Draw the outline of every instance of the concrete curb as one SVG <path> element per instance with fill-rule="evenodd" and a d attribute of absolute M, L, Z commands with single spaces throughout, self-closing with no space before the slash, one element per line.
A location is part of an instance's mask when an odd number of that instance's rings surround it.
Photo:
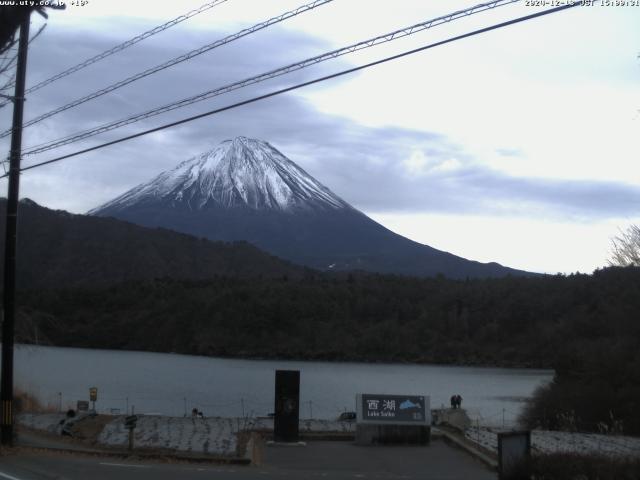
<path fill-rule="evenodd" d="M 351 433 L 333 432 L 310 432 L 306 433 L 301 433 L 299 437 L 301 441 L 355 441 L 355 434 Z"/>
<path fill-rule="evenodd" d="M 18 444 L 14 447 L 25 450 L 41 452 L 107 457 L 125 459 L 173 460 L 197 463 L 207 463 L 233 465 L 247 465 L 251 464 L 251 459 L 238 457 L 219 457 L 184 454 L 168 452 L 164 453 L 156 452 L 147 452 L 136 450 L 132 452 L 81 448 L 72 448 L 33 446 L 26 444 L 22 445 Z"/>
<path fill-rule="evenodd" d="M 461 438 L 450 432 L 443 430 L 437 429 L 438 434 L 441 435 L 444 440 L 451 443 L 477 458 L 494 470 L 498 470 L 498 462 L 494 459 L 487 455 L 470 445 L 465 441 Z"/>
<path fill-rule="evenodd" d="M 306 447 L 307 443 L 302 441 L 294 442 L 283 442 L 271 441 L 267 441 L 265 446 L 272 447 L 282 447 L 289 448 L 302 447 Z"/>

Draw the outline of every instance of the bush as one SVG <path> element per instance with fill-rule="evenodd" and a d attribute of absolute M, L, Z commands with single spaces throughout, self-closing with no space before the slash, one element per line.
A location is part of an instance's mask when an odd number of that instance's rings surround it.
<path fill-rule="evenodd" d="M 16 414 L 27 412 L 45 412 L 50 411 L 50 409 L 42 405 L 37 398 L 30 394 L 20 389 L 14 389 L 14 410 Z"/>
<path fill-rule="evenodd" d="M 614 341 L 599 340 L 598 350 L 590 349 L 586 345 L 565 354 L 557 363 L 556 373 L 552 382 L 537 389 L 520 418 L 520 422 L 527 428 L 635 435 L 640 434 L 640 411 L 637 407 L 637 402 L 640 397 L 640 356 L 638 343 L 634 340 Z"/>
<path fill-rule="evenodd" d="M 640 459 L 614 458 L 601 456 L 572 454 L 536 455 L 528 462 L 519 468 L 517 475 L 514 479 L 541 480 L 563 480 L 567 479 L 594 480 L 637 480 L 640 476 Z"/>

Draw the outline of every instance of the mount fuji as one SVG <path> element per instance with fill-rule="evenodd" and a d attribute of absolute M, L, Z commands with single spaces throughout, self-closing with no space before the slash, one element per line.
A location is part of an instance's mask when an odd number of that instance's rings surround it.
<path fill-rule="evenodd" d="M 421 276 L 433 276 L 439 274 L 454 278 L 477 277 L 496 277 L 508 275 L 531 275 L 527 272 L 507 268 L 495 263 L 481 263 L 465 259 L 410 240 L 387 229 L 347 203 L 266 142 L 243 137 L 223 142 L 215 149 L 188 160 L 89 212 L 90 215 L 116 218 L 149 227 L 162 227 L 213 240 L 245 240 L 273 254 L 300 264 L 323 270 L 360 270 Z"/>

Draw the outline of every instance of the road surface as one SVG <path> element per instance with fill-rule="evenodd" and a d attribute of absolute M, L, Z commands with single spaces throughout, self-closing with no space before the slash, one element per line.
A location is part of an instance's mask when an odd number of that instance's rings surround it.
<path fill-rule="evenodd" d="M 25 450 L 15 454 L 0 457 L 0 480 L 134 480 L 205 479 L 228 480 L 244 480 L 260 478 L 279 480 L 308 479 L 353 479 L 390 480 L 404 479 L 439 480 L 469 479 L 478 480 L 496 480 L 497 475 L 471 456 L 439 440 L 426 447 L 360 447 L 344 442 L 310 442 L 306 447 L 267 447 L 265 451 L 265 461 L 263 466 L 218 465 L 127 460 L 110 457 L 41 452 Z"/>

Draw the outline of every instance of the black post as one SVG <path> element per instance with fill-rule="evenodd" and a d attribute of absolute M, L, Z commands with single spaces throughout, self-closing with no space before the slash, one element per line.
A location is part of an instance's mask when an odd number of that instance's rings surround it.
<path fill-rule="evenodd" d="M 13 441 L 13 364 L 14 342 L 15 298 L 16 256 L 16 241 L 21 151 L 23 112 L 30 18 L 28 15 L 20 25 L 19 43 L 14 102 L 10 157 L 8 193 L 6 217 L 3 302 L 2 347 L 2 361 L 0 385 L 0 397 L 2 404 L 2 416 L 0 424 L 0 442 L 4 445 L 11 445 Z"/>
<path fill-rule="evenodd" d="M 274 430 L 274 439 L 278 442 L 297 442 L 299 435 L 299 400 L 300 378 L 300 371 L 294 370 L 276 370 L 275 389 L 275 407 Z"/>

